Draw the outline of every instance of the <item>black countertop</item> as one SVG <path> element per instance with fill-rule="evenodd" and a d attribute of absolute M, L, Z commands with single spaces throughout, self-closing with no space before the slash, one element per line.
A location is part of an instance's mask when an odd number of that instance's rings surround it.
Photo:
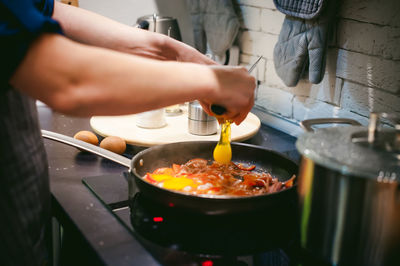
<path fill-rule="evenodd" d="M 157 261 L 152 257 L 129 231 L 100 201 L 82 182 L 82 178 L 87 177 L 110 175 L 122 177 L 126 168 L 115 163 L 92 154 L 82 153 L 73 147 L 49 140 L 45 140 L 45 145 L 48 156 L 50 178 L 54 212 L 63 217 L 61 223 L 67 227 L 74 228 L 93 252 L 101 264 L 108 265 L 160 265 Z M 91 130 L 88 118 L 78 118 L 70 117 L 52 112 L 47 106 L 39 106 L 38 110 L 42 129 L 48 130 L 71 136 L 81 130 Z M 260 131 L 254 137 L 244 142 L 265 147 L 279 152 L 295 160 L 299 160 L 299 156 L 294 145 L 296 138 L 262 124 Z M 126 156 L 130 157 L 145 147 L 129 146 Z"/>

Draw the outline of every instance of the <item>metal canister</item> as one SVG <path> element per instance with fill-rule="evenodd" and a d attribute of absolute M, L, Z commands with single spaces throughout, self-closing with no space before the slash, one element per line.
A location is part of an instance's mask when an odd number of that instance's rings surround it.
<path fill-rule="evenodd" d="M 155 32 L 167 35 L 179 41 L 183 40 L 182 39 L 177 19 L 172 17 L 167 16 L 163 16 L 155 14 L 151 14 L 153 15 L 146 15 L 138 18 L 135 26 L 144 29 L 154 32 Z"/>
<path fill-rule="evenodd" d="M 188 127 L 189 133 L 196 135 L 211 135 L 217 133 L 218 125 L 217 119 L 213 116 L 208 115 L 202 108 L 198 101 L 194 101 L 189 103 L 188 114 Z"/>

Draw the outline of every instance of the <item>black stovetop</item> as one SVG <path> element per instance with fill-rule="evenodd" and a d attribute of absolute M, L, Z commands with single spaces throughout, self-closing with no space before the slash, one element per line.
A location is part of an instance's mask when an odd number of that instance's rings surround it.
<path fill-rule="evenodd" d="M 173 211 L 157 204 L 138 192 L 132 198 L 128 200 L 128 184 L 124 177 L 119 175 L 107 175 L 82 178 L 83 182 L 139 241 L 152 256 L 163 265 L 198 265 L 205 266 L 228 265 L 296 265 L 297 258 L 296 239 L 296 202 L 288 202 L 262 213 L 243 213 L 239 215 L 210 216 L 187 213 L 183 211 Z"/>

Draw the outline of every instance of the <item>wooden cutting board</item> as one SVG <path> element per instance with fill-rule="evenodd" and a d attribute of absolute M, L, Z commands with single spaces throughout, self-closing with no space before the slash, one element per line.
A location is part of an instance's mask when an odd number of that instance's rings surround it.
<path fill-rule="evenodd" d="M 153 129 L 147 129 L 136 126 L 136 115 L 114 116 L 95 116 L 90 119 L 90 124 L 93 130 L 98 134 L 104 137 L 109 136 L 118 136 L 124 139 L 129 144 L 148 147 L 161 144 L 185 141 L 219 141 L 219 128 L 217 134 L 206 136 L 201 136 L 190 134 L 188 131 L 188 125 L 187 110 L 183 108 L 183 113 L 177 116 L 166 117 L 167 125 L 161 128 Z M 250 112 L 247 117 L 239 126 L 232 124 L 231 136 L 231 140 L 238 142 L 243 141 L 255 135 L 258 131 L 261 125 L 260 120 L 257 116 Z"/>

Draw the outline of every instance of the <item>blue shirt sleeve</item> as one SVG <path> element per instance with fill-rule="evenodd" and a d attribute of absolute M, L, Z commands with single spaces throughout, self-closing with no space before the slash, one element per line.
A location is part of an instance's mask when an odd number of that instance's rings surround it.
<path fill-rule="evenodd" d="M 58 22 L 51 18 L 54 6 L 54 0 L 0 0 L 0 87 L 0 92 L 9 87 L 8 83 L 10 78 L 24 57 L 31 43 L 42 33 L 58 33 L 62 34 L 62 30 Z"/>

